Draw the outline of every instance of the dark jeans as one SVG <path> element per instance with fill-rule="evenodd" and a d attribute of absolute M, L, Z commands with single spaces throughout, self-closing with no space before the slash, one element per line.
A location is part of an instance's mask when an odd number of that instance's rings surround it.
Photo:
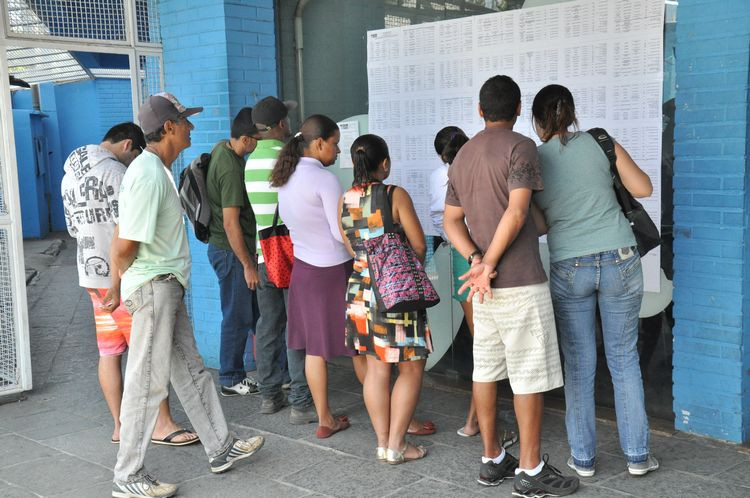
<path fill-rule="evenodd" d="M 255 292 L 249 289 L 245 281 L 243 268 L 241 263 L 232 251 L 225 250 L 209 244 L 207 254 L 210 262 L 218 278 L 220 290 L 220 298 L 222 313 L 220 351 L 219 383 L 223 386 L 231 386 L 246 378 L 246 371 L 244 361 L 246 347 L 249 341 L 251 346 L 252 337 L 258 315 Z M 248 365 L 252 371 L 252 365 Z"/>
<path fill-rule="evenodd" d="M 288 289 L 279 289 L 269 282 L 265 264 L 261 263 L 258 268 L 259 272 L 260 284 L 257 289 L 258 306 L 260 314 L 256 329 L 256 360 L 259 386 L 262 398 L 271 399 L 281 396 L 281 387 L 284 380 L 284 373 L 280 359 L 286 350 L 288 365 L 288 372 L 291 379 L 291 390 L 289 396 L 289 400 L 293 407 L 300 409 L 305 408 L 312 404 L 312 398 L 306 381 L 304 369 L 305 359 L 305 350 L 292 350 L 286 348 L 286 329 L 288 293 Z"/>

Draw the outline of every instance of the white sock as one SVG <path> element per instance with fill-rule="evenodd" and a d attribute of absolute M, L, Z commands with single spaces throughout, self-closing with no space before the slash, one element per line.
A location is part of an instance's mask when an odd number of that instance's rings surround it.
<path fill-rule="evenodd" d="M 515 470 L 515 474 L 517 475 L 523 472 L 532 477 L 537 475 L 540 473 L 544 466 L 544 462 L 542 461 L 541 460 L 537 467 L 533 469 L 521 469 L 520 467 Z"/>
<path fill-rule="evenodd" d="M 506 454 L 505 448 L 501 448 L 501 452 L 497 457 L 493 458 L 489 458 L 482 456 L 482 463 L 487 463 L 491 461 L 496 464 L 497 464 L 501 463 L 504 458 Z"/>

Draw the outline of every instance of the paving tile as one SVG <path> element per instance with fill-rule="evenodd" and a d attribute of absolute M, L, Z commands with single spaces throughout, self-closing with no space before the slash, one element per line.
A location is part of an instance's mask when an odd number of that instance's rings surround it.
<path fill-rule="evenodd" d="M 52 456 L 59 453 L 53 449 L 15 434 L 7 434 L 0 437 L 0 468 L 3 468 L 38 459 Z"/>
<path fill-rule="evenodd" d="M 8 429 L 19 434 L 24 435 L 32 439 L 39 441 L 96 427 L 102 425 L 89 420 L 64 412 L 57 410 L 51 410 L 49 411 L 36 413 L 28 416 L 3 421 L 3 425 Z"/>
<path fill-rule="evenodd" d="M 402 470 L 403 466 L 376 465 L 349 457 L 337 456 L 329 461 L 316 463 L 298 472 L 280 479 L 280 481 L 336 497 L 365 496 L 373 494 L 383 496 L 419 480 L 420 476 L 406 470 Z"/>
<path fill-rule="evenodd" d="M 210 475 L 202 477 L 180 484 L 179 489 L 179 496 L 187 498 L 193 497 L 198 498 L 220 498 L 249 496 L 268 497 L 301 497 L 309 494 L 308 490 L 300 488 L 262 477 L 252 476 L 245 473 L 231 471 L 220 475 Z"/>
<path fill-rule="evenodd" d="M 750 456 L 741 454 L 729 445 L 702 439 L 685 440 L 678 438 L 661 436 L 652 434 L 651 441 L 651 452 L 660 461 L 662 468 L 680 470 L 704 476 L 715 474 L 721 469 L 727 469 L 742 461 L 750 461 Z M 618 443 L 613 443 L 608 447 L 599 449 L 614 454 L 621 454 Z"/>
<path fill-rule="evenodd" d="M 749 484 L 748 477 L 750 474 L 750 461 L 744 461 L 736 465 L 716 474 L 712 477 L 723 482 L 742 486 L 746 486 Z"/>
<path fill-rule="evenodd" d="M 670 469 L 661 469 L 642 477 L 634 477 L 627 475 L 618 476 L 601 483 L 600 486 L 614 489 L 635 495 L 653 498 L 694 497 L 704 496 L 721 497 L 750 497 L 750 487 L 740 486 L 705 478 L 697 475 Z"/>
<path fill-rule="evenodd" d="M 110 475 L 110 478 L 92 486 L 90 485 L 85 487 L 73 489 L 60 494 L 50 495 L 59 498 L 98 498 L 111 496 L 112 490 L 112 480 Z"/>
<path fill-rule="evenodd" d="M 414 483 L 399 489 L 385 496 L 391 497 L 402 496 L 407 496 L 415 498 L 431 498 L 437 496 L 449 496 L 453 498 L 462 498 L 479 497 L 483 496 L 480 487 L 473 491 L 445 482 L 427 478 L 424 478 Z"/>
<path fill-rule="evenodd" d="M 24 488 L 6 483 L 0 482 L 0 495 L 4 498 L 34 498 L 39 496 Z"/>
<path fill-rule="evenodd" d="M 203 446 L 199 444 L 181 447 L 173 447 L 149 444 L 144 463 L 144 468 L 152 475 L 158 479 L 173 483 L 180 483 L 201 476 L 206 476 L 210 474 L 209 462 Z M 242 466 L 247 464 L 243 462 L 236 465 Z"/>
<path fill-rule="evenodd" d="M 98 465 L 67 455 L 59 455 L 0 469 L 0 479 L 15 485 L 25 487 L 33 492 L 44 496 L 48 496 L 54 493 L 62 493 L 89 486 L 93 483 L 101 482 L 111 479 L 111 471 Z"/>
<path fill-rule="evenodd" d="M 93 461 L 105 467 L 112 469 L 115 463 L 119 445 L 111 443 L 112 427 L 100 426 L 93 428 L 44 440 L 44 444 L 56 449 L 75 456 L 85 460 Z"/>
<path fill-rule="evenodd" d="M 328 462 L 332 463 L 337 456 L 335 452 L 324 448 L 278 435 L 270 434 L 265 436 L 266 441 L 263 448 L 251 458 L 247 465 L 242 466 L 237 469 L 255 476 L 261 476 L 271 479 L 280 480 L 312 465 Z"/>

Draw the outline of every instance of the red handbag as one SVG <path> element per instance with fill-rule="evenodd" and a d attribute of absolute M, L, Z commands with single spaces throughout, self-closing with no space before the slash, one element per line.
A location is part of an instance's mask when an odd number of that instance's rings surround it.
<path fill-rule="evenodd" d="M 278 288 L 288 288 L 290 284 L 293 261 L 293 246 L 289 231 L 284 224 L 278 224 L 279 218 L 278 204 L 273 219 L 273 225 L 258 232 L 260 244 L 264 260 L 269 281 Z"/>

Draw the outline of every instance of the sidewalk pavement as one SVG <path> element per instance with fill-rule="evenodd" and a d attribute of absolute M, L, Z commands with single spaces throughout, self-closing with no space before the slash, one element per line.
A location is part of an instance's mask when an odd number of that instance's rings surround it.
<path fill-rule="evenodd" d="M 200 445 L 176 448 L 151 445 L 146 458 L 147 470 L 159 479 L 180 484 L 179 497 L 411 496 L 510 496 L 512 484 L 508 481 L 496 488 L 483 488 L 476 483 L 481 445 L 479 438 L 461 438 L 454 433 L 462 424 L 470 400 L 468 391 L 449 388 L 438 376 L 427 376 L 416 416 L 435 421 L 439 430 L 434 436 L 410 438 L 429 447 L 426 459 L 393 467 L 374 461 L 375 440 L 362 399 L 361 388 L 347 363 L 338 363 L 330 369 L 332 407 L 336 412 L 348 414 L 353 426 L 327 440 L 315 439 L 314 425 L 294 426 L 287 424 L 288 408 L 274 415 L 259 414 L 259 397 L 222 398 L 223 409 L 232 429 L 242 436 L 264 435 L 267 443 L 258 454 L 224 475 L 211 475 L 206 457 Z M 28 290 L 34 389 L 18 402 L 0 398 L 0 436 L 0 497 L 56 496 L 83 497 L 109 497 L 117 446 L 110 443 L 112 422 L 97 381 L 97 355 L 90 299 L 77 284 L 74 241 L 55 233 L 65 243 L 55 258 L 26 258 L 39 266 Z M 750 496 L 750 452 L 745 448 L 679 433 L 653 432 L 652 451 L 661 461 L 661 470 L 640 478 L 629 477 L 620 451 L 615 424 L 600 420 L 597 476 L 582 480 L 579 497 L 608 496 L 678 497 L 701 496 L 723 497 Z M 550 462 L 568 475 L 564 413 L 548 407 L 545 414 L 542 451 L 550 454 Z M 512 404 L 502 399 L 498 410 L 503 423 L 513 424 Z M 175 395 L 171 405 L 178 424 L 188 422 Z M 27 253 L 47 250 L 42 243 L 29 244 Z"/>

